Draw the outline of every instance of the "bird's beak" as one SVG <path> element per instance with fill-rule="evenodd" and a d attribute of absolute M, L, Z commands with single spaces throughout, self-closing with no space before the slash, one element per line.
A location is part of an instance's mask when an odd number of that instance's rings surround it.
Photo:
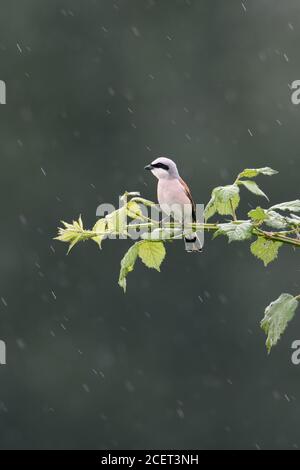
<path fill-rule="evenodd" d="M 144 169 L 147 170 L 151 171 L 153 168 L 152 164 L 148 164 L 150 165 L 145 166 Z"/>

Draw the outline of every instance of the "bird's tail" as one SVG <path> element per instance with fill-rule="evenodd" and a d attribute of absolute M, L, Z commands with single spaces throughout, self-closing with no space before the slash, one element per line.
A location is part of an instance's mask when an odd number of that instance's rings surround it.
<path fill-rule="evenodd" d="M 187 252 L 202 252 L 202 245 L 198 236 L 196 232 L 193 232 L 193 233 L 186 235 L 185 234 L 184 240 L 185 244 L 185 248 Z"/>

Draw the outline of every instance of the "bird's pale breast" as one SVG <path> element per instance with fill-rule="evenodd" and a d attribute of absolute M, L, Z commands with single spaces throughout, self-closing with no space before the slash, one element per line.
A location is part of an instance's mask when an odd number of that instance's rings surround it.
<path fill-rule="evenodd" d="M 191 218 L 192 208 L 190 200 L 186 194 L 184 189 L 182 185 L 178 179 L 162 179 L 158 181 L 158 201 L 163 211 L 169 215 L 173 211 L 175 219 L 182 221 L 183 216 L 183 209 L 185 214 L 184 218 Z M 176 205 L 178 206 L 176 209 Z"/>

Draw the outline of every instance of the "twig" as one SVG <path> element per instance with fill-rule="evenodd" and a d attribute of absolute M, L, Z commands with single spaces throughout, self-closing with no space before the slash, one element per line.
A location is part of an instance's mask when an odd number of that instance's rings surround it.
<path fill-rule="evenodd" d="M 230 203 L 232 212 L 233 220 L 236 221 L 237 221 L 236 212 L 235 212 L 233 204 L 232 199 L 230 199 Z"/>
<path fill-rule="evenodd" d="M 257 227 L 253 227 L 252 234 L 270 240 L 282 242 L 284 244 L 288 244 L 300 248 L 300 239 L 295 238 L 284 235 L 279 232 L 267 232 L 262 230 Z M 109 235 L 111 233 L 109 231 L 99 232 L 92 230 L 84 230 L 86 229 L 78 230 L 75 229 L 71 231 L 76 234 L 81 235 L 84 240 L 93 238 L 99 236 Z M 215 223 L 193 223 L 188 226 L 196 231 L 216 231 L 220 229 L 219 224 Z M 159 228 L 159 222 L 145 222 L 141 223 L 135 223 L 124 226 L 124 230 L 137 229 L 152 229 Z M 183 226 L 179 223 L 173 222 L 174 223 L 165 224 L 164 228 L 180 228 Z M 240 224 L 245 222 L 245 221 L 234 220 L 234 224 Z"/>

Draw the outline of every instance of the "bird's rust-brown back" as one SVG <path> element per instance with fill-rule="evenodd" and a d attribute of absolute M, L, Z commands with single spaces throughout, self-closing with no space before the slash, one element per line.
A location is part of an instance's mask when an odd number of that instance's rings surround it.
<path fill-rule="evenodd" d="M 192 214 L 193 222 L 196 222 L 196 206 L 191 194 L 191 192 L 188 186 L 182 178 L 180 176 L 179 180 L 184 189 L 185 193 L 191 202 L 192 206 Z"/>

